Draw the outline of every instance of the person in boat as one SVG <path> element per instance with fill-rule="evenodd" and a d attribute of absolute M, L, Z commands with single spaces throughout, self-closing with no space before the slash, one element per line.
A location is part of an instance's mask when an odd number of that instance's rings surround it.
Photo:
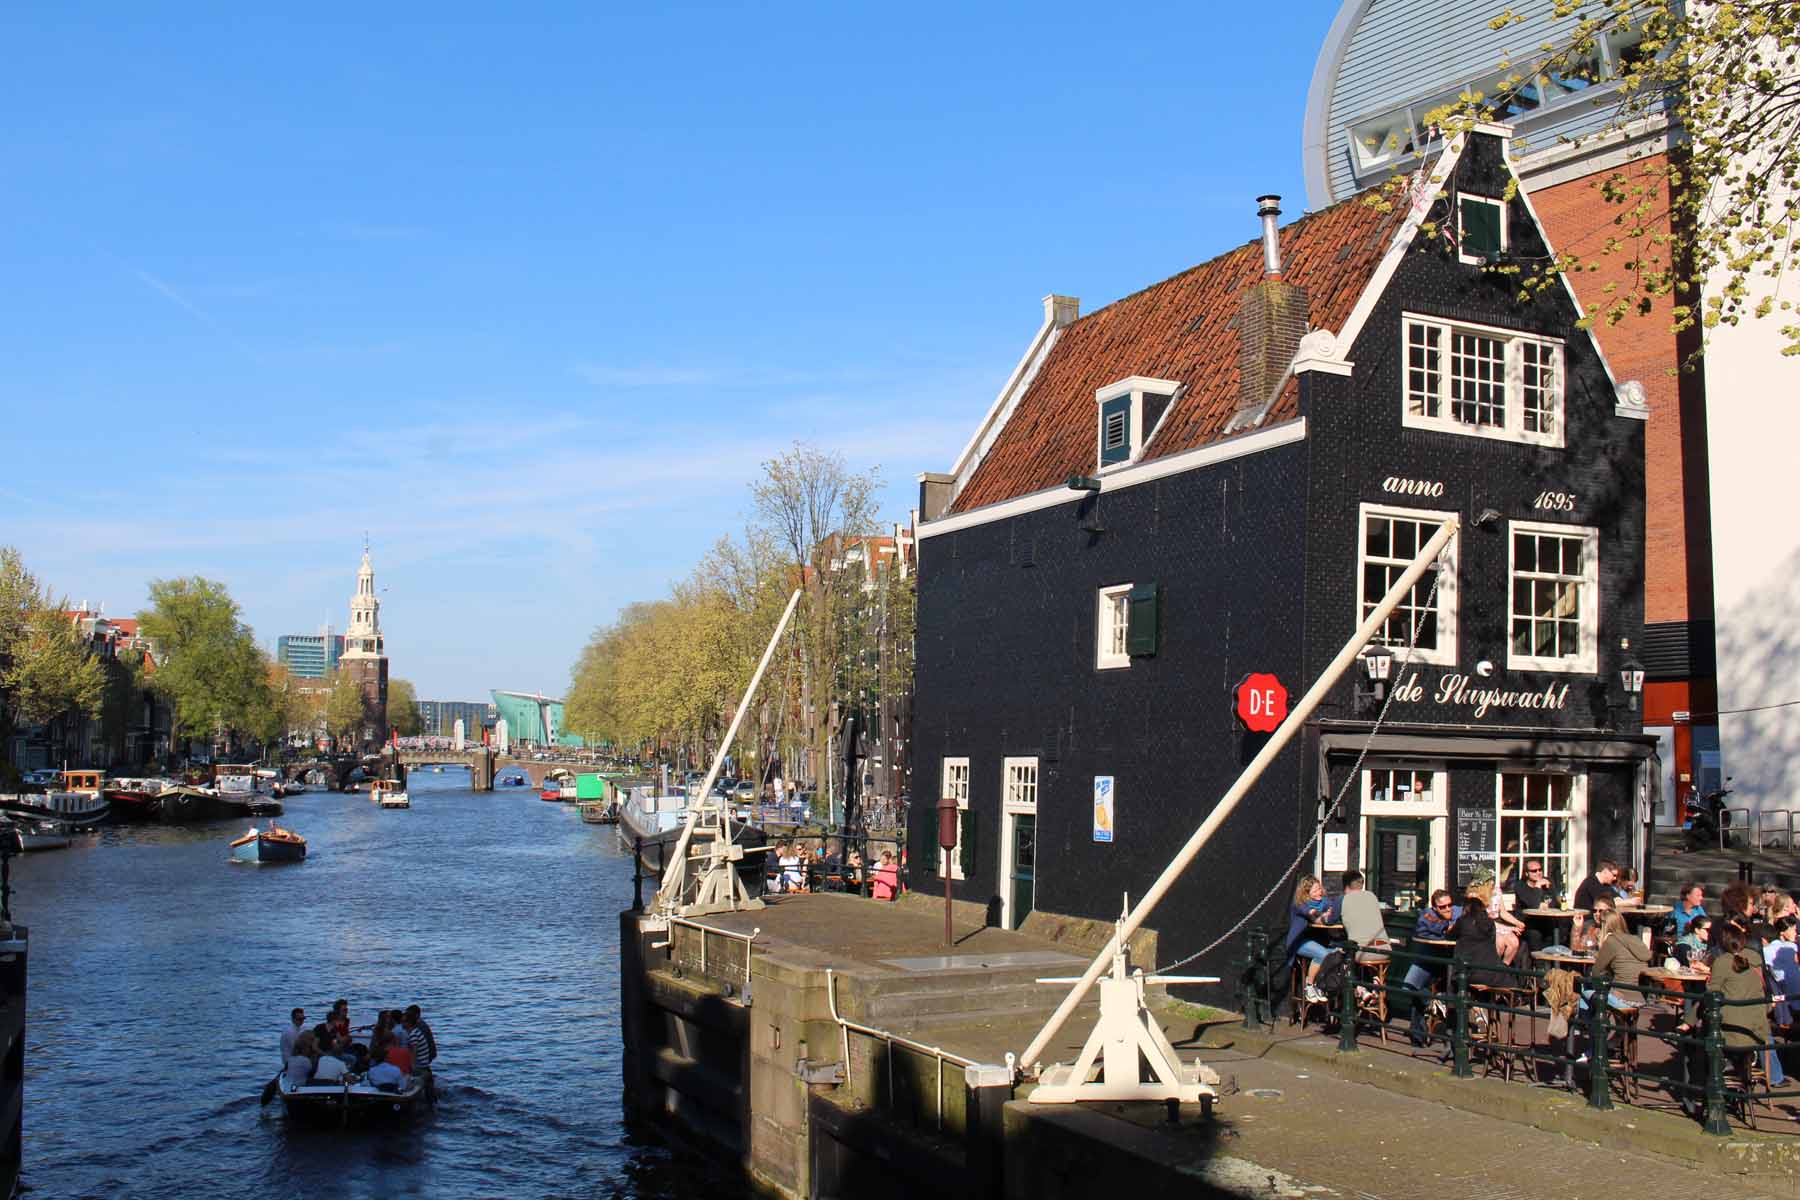
<path fill-rule="evenodd" d="M 304 1030 L 305 1012 L 304 1008 L 294 1008 L 291 1012 L 291 1024 L 282 1031 L 280 1039 L 280 1051 L 284 1069 L 288 1059 L 292 1057 L 296 1041 Z"/>
<path fill-rule="evenodd" d="M 316 1084 L 341 1082 L 349 1070 L 349 1065 L 342 1056 L 342 1045 L 336 1035 L 326 1028 L 326 1032 L 319 1037 L 319 1054 L 314 1065 L 312 1081 Z"/>
<path fill-rule="evenodd" d="M 284 1071 L 285 1081 L 290 1089 L 305 1086 L 309 1081 L 314 1071 L 314 1060 L 318 1052 L 317 1039 L 309 1029 L 300 1033 L 294 1040 L 291 1054 L 287 1057 Z"/>
<path fill-rule="evenodd" d="M 379 1089 L 389 1091 L 398 1091 L 403 1089 L 407 1082 L 405 1074 L 391 1062 L 379 1061 L 370 1067 L 366 1075 L 367 1083 Z"/>
<path fill-rule="evenodd" d="M 429 1025 L 423 1020 L 419 1004 L 412 1004 L 404 1012 L 402 1021 L 413 1055 L 415 1072 L 428 1072 L 437 1055 L 435 1040 Z"/>
<path fill-rule="evenodd" d="M 415 1056 L 403 1026 L 392 1026 L 390 1031 L 391 1035 L 385 1045 L 383 1060 L 399 1068 L 404 1075 L 411 1075 L 415 1068 Z"/>

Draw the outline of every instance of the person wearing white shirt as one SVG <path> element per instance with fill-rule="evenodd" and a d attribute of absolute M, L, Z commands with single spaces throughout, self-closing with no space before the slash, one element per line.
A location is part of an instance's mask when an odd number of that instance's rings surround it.
<path fill-rule="evenodd" d="M 284 1066 L 293 1055 L 295 1042 L 304 1029 L 305 1013 L 304 1008 L 294 1008 L 291 1013 L 291 1025 L 283 1029 L 280 1038 L 280 1048 L 282 1061 Z"/>

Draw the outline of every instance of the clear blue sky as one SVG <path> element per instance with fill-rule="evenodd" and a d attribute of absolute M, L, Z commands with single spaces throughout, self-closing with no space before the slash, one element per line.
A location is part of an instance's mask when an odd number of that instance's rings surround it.
<path fill-rule="evenodd" d="M 883 470 L 889 516 L 904 520 L 919 470 L 947 469 L 1038 324 L 1045 292 L 1078 294 L 1085 312 L 1256 236 L 1255 195 L 1282 192 L 1290 219 L 1301 211 L 1300 122 L 1313 62 L 1337 4 L 1218 5 L 520 6 L 503 22 L 470 5 L 348 9 L 295 21 L 248 6 L 141 10 L 12 5 L 0 17 L 7 53 L 0 201 L 0 532 L 54 588 L 124 615 L 137 610 L 148 579 L 199 573 L 225 581 L 262 640 L 344 623 L 365 529 L 372 541 L 392 665 L 428 698 L 479 698 L 492 686 L 561 692 L 584 638 L 631 600 L 659 597 L 719 535 L 741 528 L 760 461 L 799 438 Z"/>

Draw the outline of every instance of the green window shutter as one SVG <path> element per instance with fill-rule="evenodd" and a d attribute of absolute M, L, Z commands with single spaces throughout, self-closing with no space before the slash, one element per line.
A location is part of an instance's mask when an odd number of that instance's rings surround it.
<path fill-rule="evenodd" d="M 1133 657 L 1154 656 L 1158 651 L 1160 639 L 1160 584 L 1150 583 L 1134 586 L 1128 594 L 1127 653 Z"/>
<path fill-rule="evenodd" d="M 974 810 L 964 812 L 962 823 L 961 840 L 957 851 L 964 879 L 973 879 L 977 868 L 978 857 L 977 848 L 979 822 Z"/>
<path fill-rule="evenodd" d="M 1100 448 L 1099 462 L 1102 466 L 1128 460 L 1131 454 L 1130 435 L 1131 394 L 1127 394 L 1106 401 L 1101 407 Z"/>
<path fill-rule="evenodd" d="M 1463 253 L 1473 256 L 1499 255 L 1503 250 L 1501 234 L 1501 215 L 1499 207 L 1493 202 L 1479 198 L 1463 197 L 1460 203 L 1461 231 L 1461 248 Z"/>

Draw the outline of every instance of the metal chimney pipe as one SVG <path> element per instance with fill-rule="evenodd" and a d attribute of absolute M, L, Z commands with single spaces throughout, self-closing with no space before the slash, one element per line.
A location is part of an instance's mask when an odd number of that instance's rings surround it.
<path fill-rule="evenodd" d="M 1282 273 L 1282 266 L 1277 219 L 1281 214 L 1278 195 L 1264 195 L 1257 198 L 1258 214 L 1262 221 L 1265 274 L 1268 278 L 1278 276 Z"/>

